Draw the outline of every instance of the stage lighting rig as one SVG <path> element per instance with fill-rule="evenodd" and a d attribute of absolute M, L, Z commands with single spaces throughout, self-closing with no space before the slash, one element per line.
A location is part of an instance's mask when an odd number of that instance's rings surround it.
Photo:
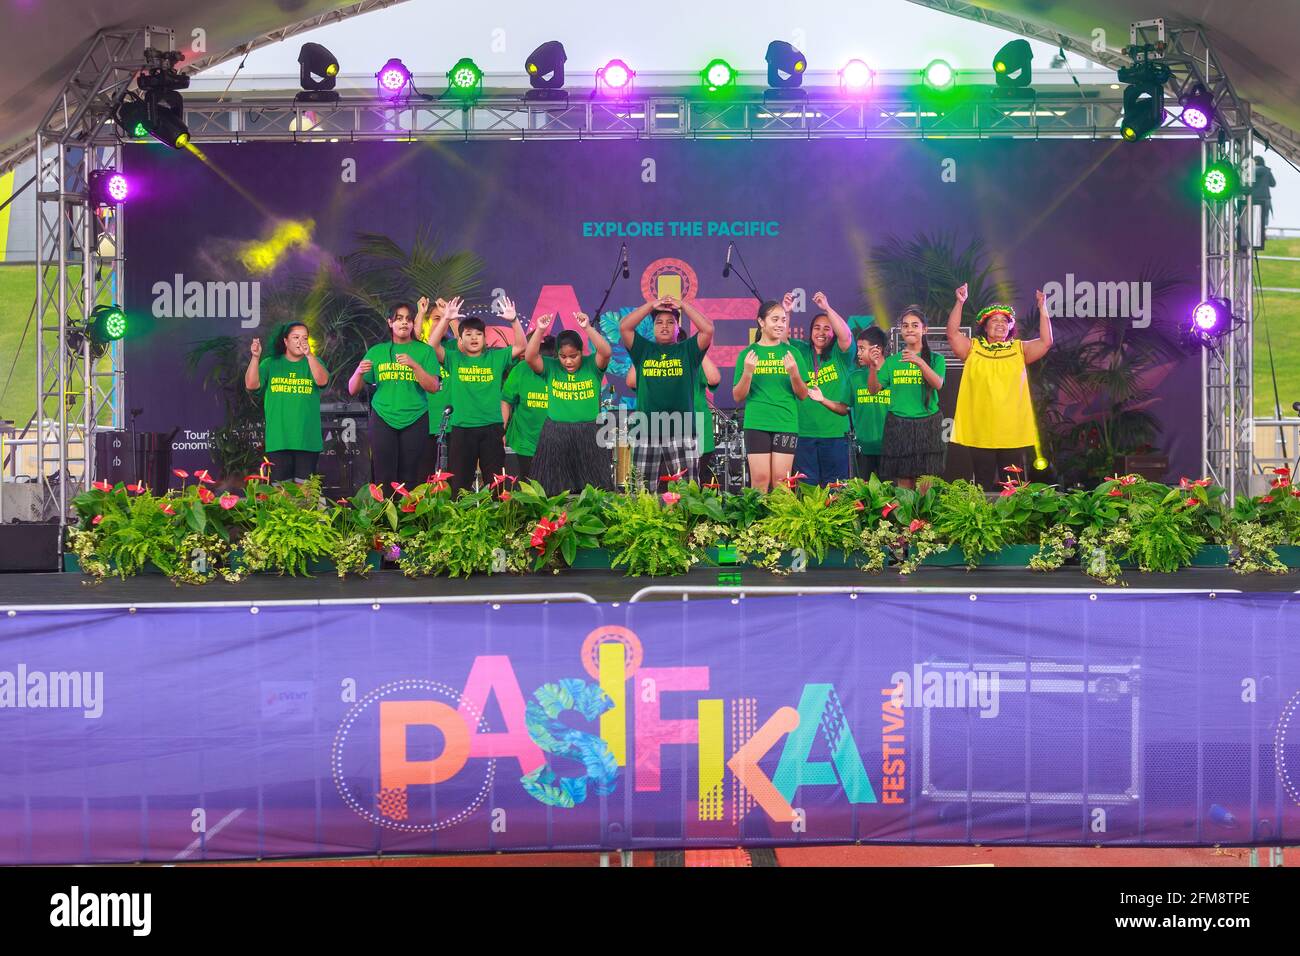
<path fill-rule="evenodd" d="M 595 94 L 605 96 L 627 97 L 632 92 L 635 73 L 622 59 L 613 59 L 596 71 L 595 76 L 596 85 Z"/>
<path fill-rule="evenodd" d="M 769 43 L 765 55 L 768 70 L 767 81 L 770 88 L 777 90 L 789 90 L 801 87 L 807 67 L 806 56 L 788 41 L 774 40 Z"/>
<path fill-rule="evenodd" d="M 389 59 L 375 75 L 379 97 L 393 102 L 408 97 L 412 81 L 411 73 L 399 58 L 394 57 Z"/>
<path fill-rule="evenodd" d="M 1150 58 L 1152 53 L 1163 53 L 1163 44 L 1132 46 L 1127 50 L 1134 59 L 1133 65 L 1117 70 L 1119 82 L 1128 84 L 1124 90 L 1121 135 L 1124 140 L 1131 142 L 1146 138 L 1162 125 L 1165 117 L 1164 100 L 1164 87 L 1172 75 L 1169 68 L 1162 60 Z"/>
<path fill-rule="evenodd" d="M 525 67 L 531 88 L 525 96 L 525 100 L 567 100 L 567 92 L 563 90 L 565 83 L 565 66 L 567 55 L 562 43 L 556 39 L 539 45 L 527 58 Z"/>
<path fill-rule="evenodd" d="M 842 67 L 838 74 L 841 95 L 860 96 L 869 92 L 873 88 L 875 74 L 866 62 L 860 59 L 852 59 Z"/>
<path fill-rule="evenodd" d="M 702 84 L 708 94 L 717 94 L 727 92 L 734 92 L 737 78 L 736 72 L 727 61 L 720 58 L 715 58 L 709 62 L 700 74 Z"/>
<path fill-rule="evenodd" d="M 1029 88 L 1032 78 L 1032 49 L 1028 41 L 1023 39 L 1017 39 L 1009 42 L 998 51 L 993 60 L 993 68 L 996 87 L 1000 93 L 1007 94 L 1015 91 L 1032 92 Z"/>
<path fill-rule="evenodd" d="M 1221 160 L 1210 163 L 1201 176 L 1201 190 L 1205 199 L 1212 202 L 1221 202 L 1231 199 L 1237 194 L 1240 183 L 1240 178 L 1235 167 L 1229 162 Z"/>
<path fill-rule="evenodd" d="M 446 73 L 448 85 L 446 95 L 460 99 L 468 104 L 482 96 L 483 86 L 483 72 L 471 57 L 462 57 Z"/>
<path fill-rule="evenodd" d="M 295 96 L 295 101 L 306 102 L 320 102 L 338 103 L 339 95 L 335 89 L 340 68 L 337 58 L 325 47 L 319 43 L 308 42 L 301 46 L 298 58 L 300 69 L 300 84 L 302 91 Z"/>
<path fill-rule="evenodd" d="M 1215 116 L 1213 96 L 1202 83 L 1196 83 L 1179 98 L 1182 109 L 1180 119 L 1188 128 L 1204 133 L 1210 130 Z"/>
<path fill-rule="evenodd" d="M 127 178 L 115 169 L 102 169 L 90 172 L 88 179 L 88 192 L 90 204 L 99 207 L 110 207 L 123 203 L 129 194 L 129 184 Z"/>
<path fill-rule="evenodd" d="M 1188 332 L 1190 338 L 1204 347 L 1213 347 L 1219 339 L 1232 330 L 1234 324 L 1233 307 L 1230 299 L 1218 297 L 1211 297 L 1201 302 L 1192 310 Z"/>
<path fill-rule="evenodd" d="M 927 65 L 922 72 L 922 79 L 925 86 L 935 92 L 944 92 L 951 89 L 955 85 L 956 79 L 956 72 L 948 62 L 942 59 L 935 59 Z"/>
<path fill-rule="evenodd" d="M 184 103 L 179 91 L 189 87 L 189 77 L 176 71 L 176 65 L 184 56 L 180 51 L 160 51 L 152 48 L 145 51 L 146 67 L 137 74 L 136 82 L 139 92 L 128 92 L 118 105 L 114 118 L 126 137 L 136 139 L 150 136 L 176 149 L 186 146 L 189 141 L 188 128 L 184 121 Z"/>

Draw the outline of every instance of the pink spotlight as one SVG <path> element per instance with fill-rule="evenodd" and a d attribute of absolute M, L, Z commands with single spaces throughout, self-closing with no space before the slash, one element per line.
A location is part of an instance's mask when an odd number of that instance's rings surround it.
<path fill-rule="evenodd" d="M 863 93 L 872 86 L 874 74 L 866 62 L 860 59 L 852 59 L 841 70 L 839 74 L 842 91 L 849 93 Z"/>

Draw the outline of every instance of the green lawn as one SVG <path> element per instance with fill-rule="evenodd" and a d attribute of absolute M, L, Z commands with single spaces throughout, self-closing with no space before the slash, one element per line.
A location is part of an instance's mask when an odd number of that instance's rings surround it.
<path fill-rule="evenodd" d="M 1257 295 L 1255 318 L 1255 353 L 1254 362 L 1255 414 L 1260 417 L 1274 417 L 1273 371 L 1276 375 L 1278 397 L 1285 417 L 1295 417 L 1290 405 L 1300 399 L 1300 293 L 1265 292 Z M 1259 283 L 1266 287 L 1300 288 L 1300 262 L 1279 262 L 1261 259 L 1259 263 Z M 1300 239 L 1270 240 L 1261 254 L 1300 258 Z M 1272 369 L 1270 365 L 1265 328 L 1272 347 Z"/>
<path fill-rule="evenodd" d="M 27 423 L 35 407 L 35 318 L 14 366 L 15 356 L 35 298 L 35 267 L 31 265 L 0 265 L 0 389 L 4 389 L 12 365 L 13 376 L 0 398 L 0 418 L 15 421 L 20 428 Z"/>

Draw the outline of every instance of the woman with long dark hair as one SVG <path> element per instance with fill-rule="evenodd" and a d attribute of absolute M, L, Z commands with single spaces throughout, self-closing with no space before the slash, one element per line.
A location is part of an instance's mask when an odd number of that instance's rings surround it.
<path fill-rule="evenodd" d="M 440 383 L 437 375 L 425 370 L 438 368 L 437 356 L 429 345 L 414 339 L 416 309 L 407 303 L 397 303 L 387 321 L 391 335 L 390 341 L 375 345 L 367 351 L 348 382 L 349 395 L 356 396 L 364 385 L 376 386 L 371 401 L 370 434 L 373 480 L 383 487 L 398 483 L 412 489 L 423 480 L 420 470 L 424 458 L 429 432 L 427 393 L 437 392 Z"/>
<path fill-rule="evenodd" d="M 797 350 L 810 370 L 809 399 L 798 404 L 798 444 L 794 467 L 811 484 L 820 485 L 847 479 L 849 472 L 848 424 L 848 382 L 852 369 L 853 337 L 847 323 L 830 305 L 824 293 L 816 291 L 812 299 L 818 310 L 809 322 L 808 341 L 791 340 L 789 344 Z"/>
<path fill-rule="evenodd" d="M 323 448 L 320 403 L 320 392 L 328 383 L 328 373 L 312 352 L 307 325 L 300 322 L 290 322 L 278 328 L 273 334 L 272 357 L 262 358 L 263 349 L 259 337 L 252 340 L 250 361 L 245 373 L 245 385 L 248 390 L 261 393 L 265 418 L 265 454 L 271 462 L 271 479 L 278 481 L 292 480 L 303 481 L 315 472 L 318 458 Z"/>
<path fill-rule="evenodd" d="M 958 394 L 952 441 L 969 449 L 974 480 L 988 492 L 995 489 L 1008 468 L 1028 469 L 1028 452 L 1037 445 L 1038 437 L 1025 367 L 1044 357 L 1053 344 L 1053 333 L 1043 291 L 1036 290 L 1036 303 L 1039 313 L 1039 337 L 1028 341 L 1015 338 L 1016 318 L 1013 306 L 996 303 L 982 309 L 975 320 L 980 332 L 973 340 L 960 330 L 962 312 L 969 293 L 965 283 L 955 291 L 955 301 L 948 318 L 947 337 L 955 355 L 965 363 Z"/>
<path fill-rule="evenodd" d="M 537 320 L 527 343 L 523 358 L 533 371 L 546 379 L 549 393 L 547 415 L 538 438 L 536 452 L 531 465 L 531 476 L 542 485 L 548 495 L 582 491 L 587 485 L 613 491 L 609 449 L 601 447 L 599 440 L 600 397 L 604 374 L 612 355 L 612 347 L 585 313 L 575 313 L 574 320 L 586 331 L 594 351 L 584 355 L 582 337 L 574 330 L 563 330 L 555 336 L 556 357 L 542 357 L 542 341 L 555 317 L 546 314 Z"/>
<path fill-rule="evenodd" d="M 898 322 L 903 343 L 901 352 L 886 357 L 878 370 L 872 363 L 867 365 L 869 389 L 875 394 L 886 388 L 890 389 L 890 409 L 885 421 L 879 477 L 894 481 L 899 487 L 914 488 L 918 476 L 937 475 L 942 471 L 945 457 L 942 436 L 942 416 L 939 410 L 938 392 L 942 387 L 947 366 L 942 354 L 932 352 L 926 340 L 927 323 L 922 308 L 914 305 L 903 310 Z"/>
<path fill-rule="evenodd" d="M 775 301 L 765 301 L 760 305 L 757 316 L 758 340 L 739 353 L 734 370 L 733 400 L 744 405 L 745 444 L 752 487 L 765 492 L 775 487 L 776 483 L 792 473 L 798 442 L 798 403 L 810 394 L 806 381 L 808 370 L 801 357 L 788 341 L 789 316 L 783 305 Z"/>

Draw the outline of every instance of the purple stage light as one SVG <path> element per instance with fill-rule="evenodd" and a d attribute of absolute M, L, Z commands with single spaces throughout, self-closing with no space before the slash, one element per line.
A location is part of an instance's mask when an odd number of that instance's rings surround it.
<path fill-rule="evenodd" d="M 1209 125 L 1209 119 L 1207 115 L 1198 108 L 1189 107 L 1184 109 L 1181 115 L 1181 119 L 1185 125 L 1192 129 L 1198 130 L 1203 130 Z"/>
<path fill-rule="evenodd" d="M 608 62 L 599 72 L 603 82 L 612 89 L 621 89 L 627 85 L 632 78 L 632 72 L 625 62 L 617 58 Z"/>
<path fill-rule="evenodd" d="M 124 201 L 127 197 L 129 190 L 129 184 L 127 178 L 120 173 L 114 173 L 108 180 L 107 188 L 109 195 L 114 201 L 119 203 Z"/>
<path fill-rule="evenodd" d="M 391 58 L 376 75 L 381 93 L 391 96 L 396 96 L 406 87 L 412 75 L 399 58 Z"/>
<path fill-rule="evenodd" d="M 1204 335 L 1214 335 L 1225 331 L 1231 322 L 1231 308 L 1227 300 L 1211 298 L 1201 302 L 1194 309 L 1192 315 L 1192 321 L 1194 329 Z"/>
<path fill-rule="evenodd" d="M 841 86 L 843 91 L 849 93 L 858 93 L 866 91 L 872 84 L 873 78 L 873 73 L 869 66 L 862 59 L 852 59 L 840 71 Z"/>

